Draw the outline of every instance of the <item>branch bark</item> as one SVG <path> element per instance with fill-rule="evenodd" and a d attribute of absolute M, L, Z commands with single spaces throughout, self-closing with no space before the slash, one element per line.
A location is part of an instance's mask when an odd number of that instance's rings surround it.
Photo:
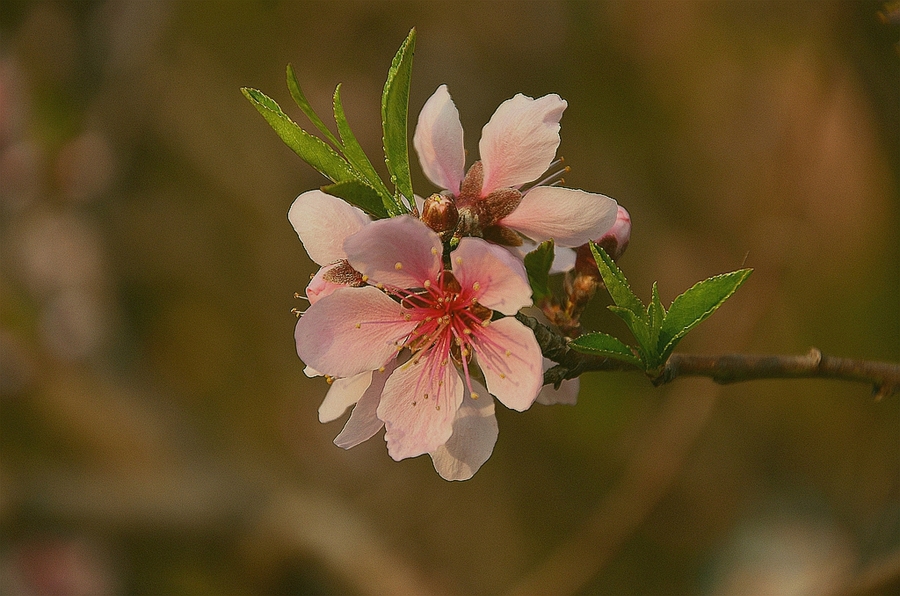
<path fill-rule="evenodd" d="M 727 384 L 752 380 L 769 379 L 812 378 L 845 380 L 870 384 L 877 400 L 900 392 L 900 364 L 827 356 L 815 347 L 804 355 L 773 355 L 739 354 L 709 355 L 672 354 L 658 374 L 649 375 L 654 385 L 669 383 L 681 376 L 705 376 L 720 384 Z M 620 370 L 643 370 L 633 365 L 610 358 L 579 353 L 569 347 L 566 339 L 532 317 L 518 314 L 517 319 L 533 330 L 545 356 L 558 364 L 545 372 L 544 383 L 558 386 L 564 380 L 574 378 L 585 372 Z"/>

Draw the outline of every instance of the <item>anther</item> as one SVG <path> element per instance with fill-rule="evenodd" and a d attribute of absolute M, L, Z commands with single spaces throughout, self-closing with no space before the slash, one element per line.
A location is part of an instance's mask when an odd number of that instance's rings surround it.
<path fill-rule="evenodd" d="M 424 395 L 424 399 L 429 399 L 429 394 L 425 393 Z"/>
<path fill-rule="evenodd" d="M 438 254 L 438 250 L 436 247 L 432 247 L 431 249 L 431 253 L 432 255 L 436 255 Z"/>
<path fill-rule="evenodd" d="M 478 291 L 480 288 L 480 283 L 476 281 L 476 282 L 473 283 L 473 290 Z"/>
<path fill-rule="evenodd" d="M 426 289 L 431 287 L 432 283 L 430 280 L 425 280 L 423 285 Z"/>
<path fill-rule="evenodd" d="M 403 267 L 402 263 L 400 262 L 396 262 L 394 266 L 396 270 L 401 270 Z"/>
<path fill-rule="evenodd" d="M 358 329 L 362 328 L 361 327 L 361 323 L 356 323 L 355 326 Z"/>
<path fill-rule="evenodd" d="M 505 349 L 505 356 L 508 357 L 511 355 L 511 351 L 507 349 L 506 351 Z"/>
<path fill-rule="evenodd" d="M 499 375 L 501 379 L 505 379 L 506 377 L 507 376 L 503 373 L 500 373 Z"/>
<path fill-rule="evenodd" d="M 386 371 L 385 367 L 383 366 L 378 369 L 378 372 L 383 373 Z"/>
<path fill-rule="evenodd" d="M 476 400 L 479 399 L 480 395 L 478 393 L 472 392 L 471 394 L 471 398 Z"/>
<path fill-rule="evenodd" d="M 296 308 L 292 308 L 290 312 L 296 316 L 298 319 L 303 313 L 304 312 Z"/>
<path fill-rule="evenodd" d="M 367 282 L 369 278 L 369 276 L 364 274 L 361 279 L 363 283 Z"/>
<path fill-rule="evenodd" d="M 436 405 L 435 408 L 435 409 L 439 411 L 440 409 L 440 405 Z"/>

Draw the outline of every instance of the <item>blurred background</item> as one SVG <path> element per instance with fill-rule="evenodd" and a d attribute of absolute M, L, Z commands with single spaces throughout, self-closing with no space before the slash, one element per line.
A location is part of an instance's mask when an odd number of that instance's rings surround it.
<path fill-rule="evenodd" d="M 284 83 L 284 66 L 292 62 L 311 103 L 325 116 L 339 81 L 350 122 L 375 163 L 380 152 L 380 93 L 391 58 L 412 25 L 418 28 L 410 110 L 413 118 L 438 84 L 447 83 L 460 111 L 472 162 L 481 129 L 500 102 L 516 94 L 558 93 L 570 103 L 562 121 L 561 153 L 572 168 L 566 185 L 611 195 L 630 210 L 635 225 L 630 247 L 620 264 L 642 298 L 657 279 L 665 304 L 699 279 L 748 265 L 756 272 L 734 298 L 679 346 L 685 352 L 804 353 L 813 345 L 834 356 L 900 360 L 900 124 L 900 29 L 879 18 L 880 2 L 543 2 L 3 1 L 0 12 L 0 594 L 559 594 L 628 593 L 775 594 L 886 593 L 900 588 L 900 398 L 873 401 L 868 386 L 832 381 L 760 381 L 719 388 L 707 379 L 683 379 L 658 389 L 637 373 L 585 375 L 578 406 L 536 406 L 522 415 L 498 407 L 500 437 L 493 456 L 470 482 L 440 480 L 427 457 L 394 463 L 379 436 L 348 452 L 331 444 L 343 422 L 321 425 L 315 412 L 328 386 L 305 376 L 293 344 L 295 298 L 315 269 L 285 217 L 294 196 L 325 181 L 284 146 L 238 89 L 261 88 L 301 122 Z M 626 338 L 626 331 L 598 294 L 585 325 Z M 413 162 L 416 191 L 434 191 Z"/>

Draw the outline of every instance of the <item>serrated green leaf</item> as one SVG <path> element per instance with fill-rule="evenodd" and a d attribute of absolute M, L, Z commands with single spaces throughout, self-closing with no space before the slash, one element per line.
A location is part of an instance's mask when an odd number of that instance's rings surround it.
<path fill-rule="evenodd" d="M 658 289 L 658 285 L 655 281 L 652 286 L 651 297 L 651 301 L 647 308 L 648 320 L 649 342 L 647 348 L 652 354 L 654 360 L 658 360 L 659 352 L 658 342 L 660 332 L 666 315 L 666 311 L 661 302 Z"/>
<path fill-rule="evenodd" d="M 382 202 L 387 213 L 392 216 L 402 214 L 403 210 L 398 208 L 393 197 L 376 171 L 350 128 L 343 107 L 340 95 L 340 85 L 338 85 L 333 96 L 334 117 L 342 143 L 344 155 L 352 166 L 358 171 L 360 175 L 377 194 Z"/>
<path fill-rule="evenodd" d="M 692 329 L 711 315 L 741 286 L 751 273 L 752 269 L 744 269 L 716 276 L 699 282 L 674 300 L 664 320 L 659 339 L 659 345 L 663 346 L 661 353 L 663 359 L 667 358 L 680 340 Z"/>
<path fill-rule="evenodd" d="M 243 93 L 270 125 L 284 142 L 300 157 L 318 171 L 334 182 L 342 182 L 355 179 L 356 175 L 345 159 L 338 154 L 321 139 L 310 134 L 303 130 L 284 113 L 276 102 L 258 90 L 249 88 L 242 88 Z"/>
<path fill-rule="evenodd" d="M 326 138 L 336 147 L 340 148 L 341 144 L 332 132 L 315 112 L 302 91 L 291 64 L 288 64 L 286 70 L 287 85 L 290 93 L 295 102 L 307 117 Z"/>
<path fill-rule="evenodd" d="M 606 307 L 621 318 L 626 324 L 636 339 L 638 344 L 637 349 L 643 362 L 647 368 L 655 365 L 656 355 L 656 347 L 651 345 L 651 336 L 648 324 L 644 317 L 626 308 L 613 305 Z"/>
<path fill-rule="evenodd" d="M 358 207 L 372 216 L 377 219 L 388 217 L 388 214 L 380 196 L 373 188 L 358 180 L 349 180 L 321 187 L 322 191 L 342 199 Z"/>
<path fill-rule="evenodd" d="M 606 334 L 597 332 L 584 334 L 575 339 L 568 344 L 574 350 L 582 353 L 609 357 L 626 362 L 640 368 L 644 368 L 640 359 L 636 357 L 628 346 L 616 338 Z"/>
<path fill-rule="evenodd" d="M 629 310 L 639 318 L 645 317 L 646 313 L 643 303 L 632 291 L 624 275 L 605 251 L 595 243 L 591 243 L 590 247 L 605 285 L 615 304 L 619 307 Z"/>
<path fill-rule="evenodd" d="M 554 241 L 551 239 L 542 243 L 533 251 L 525 255 L 524 259 L 524 263 L 530 285 L 533 293 L 533 303 L 538 304 L 552 296 L 549 285 L 549 274 L 554 258 Z"/>
<path fill-rule="evenodd" d="M 386 164 L 397 191 L 409 204 L 413 204 L 413 192 L 410 172 L 407 122 L 412 62 L 415 44 L 416 32 L 413 28 L 393 59 L 383 92 L 382 105 L 383 140 Z"/>

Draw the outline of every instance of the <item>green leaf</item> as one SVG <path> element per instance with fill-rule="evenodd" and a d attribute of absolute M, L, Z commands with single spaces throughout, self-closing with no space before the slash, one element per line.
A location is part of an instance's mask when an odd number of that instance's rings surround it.
<path fill-rule="evenodd" d="M 334 182 L 342 182 L 352 180 L 357 177 L 345 159 L 338 154 L 321 139 L 310 134 L 303 130 L 284 113 L 276 102 L 258 90 L 247 88 L 242 88 L 243 93 L 270 125 L 284 142 L 300 157 L 318 171 Z"/>
<path fill-rule="evenodd" d="M 554 241 L 551 239 L 542 243 L 533 251 L 525 255 L 524 259 L 524 263 L 528 278 L 533 294 L 533 303 L 538 304 L 552 296 L 549 285 L 549 274 L 554 258 Z"/>
<path fill-rule="evenodd" d="M 648 329 L 649 335 L 647 349 L 652 355 L 654 360 L 658 360 L 659 352 L 659 335 L 666 316 L 666 312 L 661 302 L 658 289 L 658 285 L 655 281 L 652 286 L 651 297 L 651 301 L 647 308 Z"/>
<path fill-rule="evenodd" d="M 656 355 L 656 348 L 651 342 L 651 333 L 647 322 L 643 316 L 635 313 L 627 308 L 610 305 L 609 310 L 622 318 L 634 336 L 638 343 L 637 349 L 645 365 L 648 369 L 655 365 Z"/>
<path fill-rule="evenodd" d="M 340 85 L 338 85 L 333 96 L 334 115 L 342 143 L 344 155 L 352 166 L 359 172 L 361 178 L 365 179 L 369 187 L 375 190 L 389 215 L 398 215 L 404 212 L 398 208 L 393 197 L 374 168 L 351 130 L 344 111 L 340 95 Z"/>
<path fill-rule="evenodd" d="M 592 242 L 590 246 L 605 285 L 615 304 L 619 307 L 629 310 L 639 318 L 645 317 L 646 313 L 643 303 L 632 291 L 624 275 L 604 249 Z"/>
<path fill-rule="evenodd" d="M 605 356 L 626 362 L 643 369 L 643 365 L 640 359 L 636 357 L 628 346 L 616 338 L 606 334 L 597 332 L 583 334 L 569 343 L 569 347 L 579 352 L 594 355 Z"/>
<path fill-rule="evenodd" d="M 413 28 L 393 59 L 383 92 L 382 105 L 383 140 L 386 164 L 397 191 L 410 205 L 414 202 L 409 162 L 407 121 L 412 62 L 415 44 L 416 32 Z"/>
<path fill-rule="evenodd" d="M 315 112 L 303 93 L 301 89 L 292 66 L 288 63 L 286 73 L 287 85 L 291 95 L 295 102 L 301 110 L 323 135 L 336 147 L 340 148 L 341 144 L 332 132 Z"/>
<path fill-rule="evenodd" d="M 389 216 L 382 201 L 382 198 L 377 191 L 359 180 L 349 180 L 321 187 L 322 191 L 342 199 L 358 207 L 372 216 L 377 219 L 384 218 Z"/>
<path fill-rule="evenodd" d="M 697 283 L 674 300 L 664 321 L 659 338 L 659 345 L 663 346 L 661 352 L 662 359 L 667 358 L 677 344 L 688 332 L 718 309 L 742 284 L 751 275 L 752 269 L 744 269 L 716 276 Z"/>

